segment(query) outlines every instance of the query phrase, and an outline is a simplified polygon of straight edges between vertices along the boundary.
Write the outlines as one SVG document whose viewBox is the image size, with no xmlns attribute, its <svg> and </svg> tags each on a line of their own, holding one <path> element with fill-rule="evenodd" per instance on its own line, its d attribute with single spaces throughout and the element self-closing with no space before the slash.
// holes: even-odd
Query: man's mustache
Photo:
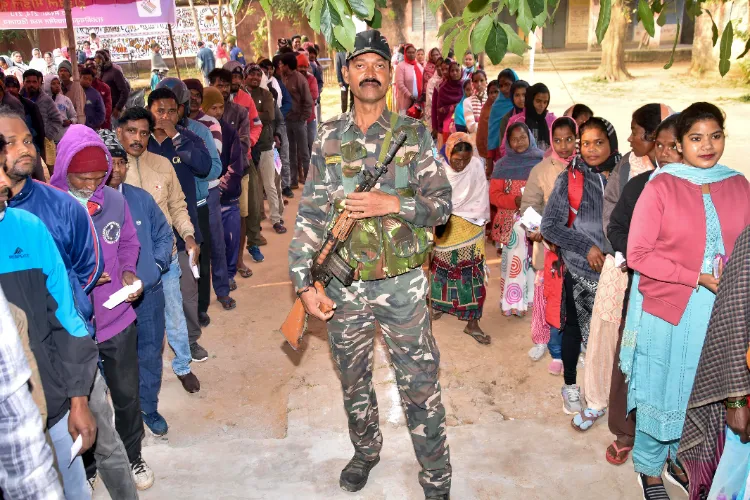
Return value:
<svg viewBox="0 0 750 500">
<path fill-rule="evenodd" d="M 359 85 L 361 87 L 366 84 L 371 84 L 369 83 L 376 84 L 379 86 L 382 86 L 381 82 L 378 80 L 373 78 L 371 79 L 366 79 L 361 81 Z"/>
</svg>

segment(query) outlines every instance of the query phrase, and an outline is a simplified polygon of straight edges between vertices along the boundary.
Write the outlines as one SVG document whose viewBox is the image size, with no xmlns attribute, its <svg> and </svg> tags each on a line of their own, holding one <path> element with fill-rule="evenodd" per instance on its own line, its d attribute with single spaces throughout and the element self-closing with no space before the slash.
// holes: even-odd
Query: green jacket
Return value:
<svg viewBox="0 0 750 500">
<path fill-rule="evenodd" d="M 289 249 L 290 275 L 296 291 L 311 284 L 310 270 L 313 257 L 325 239 L 327 230 L 342 206 L 341 201 L 354 189 L 361 178 L 361 168 L 373 168 L 381 156 L 381 151 L 393 121 L 395 125 L 391 132 L 394 137 L 404 128 L 409 137 L 384 176 L 380 178 L 378 190 L 400 196 L 401 212 L 387 216 L 365 219 L 358 222 L 348 242 L 338 253 L 356 269 L 355 279 L 372 280 L 396 276 L 421 265 L 429 248 L 432 227 L 447 222 L 451 211 L 451 188 L 430 135 L 422 123 L 409 117 L 394 115 L 386 110 L 364 135 L 354 121 L 353 112 L 340 115 L 322 124 L 312 153 L 310 170 L 299 207 L 294 236 Z"/>
</svg>

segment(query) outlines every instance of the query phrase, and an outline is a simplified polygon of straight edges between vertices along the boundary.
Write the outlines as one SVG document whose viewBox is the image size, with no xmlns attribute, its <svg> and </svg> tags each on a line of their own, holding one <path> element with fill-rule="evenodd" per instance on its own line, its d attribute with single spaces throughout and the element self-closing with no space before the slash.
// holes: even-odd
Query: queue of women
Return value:
<svg viewBox="0 0 750 500">
<path fill-rule="evenodd" d="M 550 353 L 549 373 L 563 376 L 562 403 L 574 429 L 584 434 L 605 415 L 615 440 L 602 452 L 609 464 L 622 465 L 631 457 L 644 499 L 669 499 L 664 480 L 682 489 L 693 499 L 750 499 L 750 352 L 750 185 L 742 174 L 720 163 L 726 142 L 724 113 L 712 103 L 696 102 L 679 112 L 663 104 L 646 104 L 633 111 L 628 152 L 623 155 L 612 123 L 579 103 L 557 118 L 549 109 L 551 95 L 544 83 L 528 84 L 507 68 L 491 81 L 468 52 L 461 62 L 406 45 L 397 54 L 391 109 L 424 120 L 435 139 L 452 188 L 453 213 L 445 226 L 437 227 L 431 267 L 431 304 L 434 320 L 447 313 L 467 323 L 462 331 L 483 345 L 492 339 L 479 327 L 489 284 L 486 258 L 492 246 L 501 257 L 498 306 L 505 316 L 531 316 L 531 358 L 537 362 Z"/>
</svg>

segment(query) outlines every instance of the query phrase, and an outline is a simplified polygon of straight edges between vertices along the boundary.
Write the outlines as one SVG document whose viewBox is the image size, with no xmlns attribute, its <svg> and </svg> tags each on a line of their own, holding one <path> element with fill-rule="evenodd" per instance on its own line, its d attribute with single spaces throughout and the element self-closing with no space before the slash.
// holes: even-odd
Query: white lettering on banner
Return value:
<svg viewBox="0 0 750 500">
<path fill-rule="evenodd" d="M 160 44 L 162 56 L 166 59 L 173 57 L 166 24 L 151 24 L 102 27 L 103 19 L 94 17 L 88 22 L 78 19 L 74 21 L 76 38 L 79 43 L 89 39 L 90 32 L 96 32 L 104 47 L 110 50 L 115 61 L 121 61 L 128 58 L 127 54 L 132 54 L 134 60 L 149 60 L 151 55 L 149 47 L 152 42 Z M 194 22 L 189 8 L 176 7 L 175 14 L 176 21 L 172 26 L 175 48 L 178 57 L 188 57 L 195 56 L 198 50 Z M 218 5 L 196 6 L 199 26 L 205 42 L 212 42 L 215 48 L 219 41 L 219 33 L 217 20 Z M 233 31 L 234 22 L 230 9 L 225 5 L 223 20 L 225 33 L 230 35 Z"/>
</svg>

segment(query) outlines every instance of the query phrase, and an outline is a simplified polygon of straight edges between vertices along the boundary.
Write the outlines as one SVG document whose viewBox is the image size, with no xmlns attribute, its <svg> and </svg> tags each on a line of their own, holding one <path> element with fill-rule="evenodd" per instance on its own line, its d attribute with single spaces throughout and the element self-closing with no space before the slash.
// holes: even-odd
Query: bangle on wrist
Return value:
<svg viewBox="0 0 750 500">
<path fill-rule="evenodd" d="M 746 397 L 741 398 L 741 399 L 734 401 L 725 400 L 724 403 L 726 408 L 729 409 L 737 409 L 745 407 L 749 406 L 748 405 L 748 398 Z"/>
</svg>

